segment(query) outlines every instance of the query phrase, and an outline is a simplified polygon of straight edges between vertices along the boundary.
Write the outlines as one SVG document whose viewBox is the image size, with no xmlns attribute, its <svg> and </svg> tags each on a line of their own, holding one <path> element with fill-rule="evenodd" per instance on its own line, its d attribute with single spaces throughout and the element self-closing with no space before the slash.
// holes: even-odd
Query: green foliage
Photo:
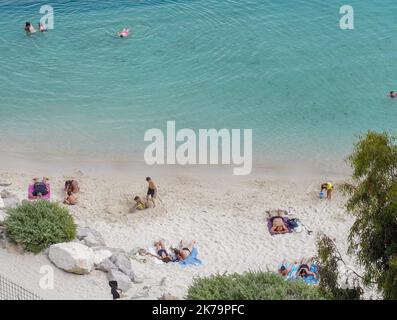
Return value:
<svg viewBox="0 0 397 320">
<path fill-rule="evenodd" d="M 76 226 L 72 217 L 69 213 L 67 209 L 62 207 L 59 204 L 41 200 L 33 202 L 26 202 L 14 209 L 8 211 L 9 216 L 5 221 L 6 232 L 11 241 L 20 245 L 26 250 L 31 252 L 38 253 L 52 244 L 71 241 L 76 237 Z"/>
<path fill-rule="evenodd" d="M 333 241 L 328 237 L 324 235 L 320 235 L 317 241 L 318 253 L 317 258 L 320 262 L 318 271 L 321 279 L 319 286 L 320 291 L 329 295 L 335 300 L 359 300 L 363 292 L 362 288 L 358 286 L 354 288 L 347 288 L 345 289 L 341 288 L 338 282 L 338 262 L 343 262 L 342 258 Z"/>
<path fill-rule="evenodd" d="M 353 184 L 348 184 L 344 186 L 346 192 L 350 197 L 347 204 L 347 208 L 355 217 L 355 221 L 351 229 L 349 237 L 350 247 L 350 252 L 356 253 L 359 261 L 365 267 L 365 283 L 376 282 L 386 299 L 397 299 L 396 290 L 390 287 L 390 283 L 396 283 L 396 271 L 395 260 L 397 253 L 397 150 L 396 139 L 385 133 L 378 133 L 370 131 L 355 144 L 353 153 L 348 159 L 353 169 Z"/>
<path fill-rule="evenodd" d="M 326 297 L 316 288 L 308 285 L 302 281 L 288 281 L 276 274 L 268 272 L 248 272 L 244 274 L 218 275 L 205 278 L 197 278 L 189 289 L 187 298 L 191 300 L 322 300 Z"/>
</svg>

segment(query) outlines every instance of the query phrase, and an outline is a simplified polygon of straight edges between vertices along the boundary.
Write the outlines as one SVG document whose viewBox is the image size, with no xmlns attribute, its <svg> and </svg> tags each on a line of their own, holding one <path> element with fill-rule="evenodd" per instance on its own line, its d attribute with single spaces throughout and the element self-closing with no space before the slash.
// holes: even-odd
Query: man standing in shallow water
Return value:
<svg viewBox="0 0 397 320">
<path fill-rule="evenodd" d="M 156 205 L 154 199 L 156 198 L 157 194 L 157 186 L 155 182 L 149 177 L 147 177 L 146 180 L 148 183 L 148 187 L 147 196 L 146 200 L 149 201 L 149 197 L 151 197 L 151 199 L 150 200 L 152 201 L 154 208 Z"/>
</svg>

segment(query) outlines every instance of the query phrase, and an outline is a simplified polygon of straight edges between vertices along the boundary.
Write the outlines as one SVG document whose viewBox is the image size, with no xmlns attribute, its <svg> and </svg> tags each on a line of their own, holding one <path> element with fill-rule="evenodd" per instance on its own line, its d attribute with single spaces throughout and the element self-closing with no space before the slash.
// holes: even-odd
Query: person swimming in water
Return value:
<svg viewBox="0 0 397 320">
<path fill-rule="evenodd" d="M 38 27 L 40 32 L 47 32 L 48 30 L 49 29 L 45 28 L 44 24 L 40 22 L 39 21 Z"/>
<path fill-rule="evenodd" d="M 393 91 L 390 91 L 389 95 L 387 95 L 391 98 L 397 98 L 397 92 Z"/>
<path fill-rule="evenodd" d="M 130 29 L 128 28 L 122 28 L 124 29 L 116 34 L 121 38 L 128 37 L 130 33 Z"/>
<path fill-rule="evenodd" d="M 36 31 L 31 23 L 32 22 L 27 22 L 25 23 L 25 27 L 24 29 L 28 36 L 29 35 L 35 33 Z"/>
</svg>

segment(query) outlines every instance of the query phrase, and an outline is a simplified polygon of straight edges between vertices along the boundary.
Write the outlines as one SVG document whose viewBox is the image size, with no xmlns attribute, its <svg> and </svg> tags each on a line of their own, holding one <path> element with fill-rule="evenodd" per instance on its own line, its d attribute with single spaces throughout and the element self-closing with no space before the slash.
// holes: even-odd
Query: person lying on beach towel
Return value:
<svg viewBox="0 0 397 320">
<path fill-rule="evenodd" d="M 271 235 L 282 234 L 294 232 L 302 232 L 304 227 L 309 235 L 312 231 L 308 230 L 301 222 L 298 218 L 291 218 L 283 216 L 288 214 L 287 211 L 278 209 L 279 210 L 272 210 L 266 211 L 268 216 L 268 229 Z"/>
<path fill-rule="evenodd" d="M 177 249 L 173 249 L 179 263 L 184 266 L 193 265 L 198 266 L 202 264 L 201 260 L 197 259 L 198 254 L 198 250 L 195 246 L 196 242 L 194 241 L 188 245 L 185 245 L 182 240 L 181 240 L 179 244 L 179 248 Z"/>
<path fill-rule="evenodd" d="M 303 264 L 299 266 L 298 275 L 301 279 L 307 283 L 307 284 L 314 285 L 318 284 L 319 280 L 318 272 L 318 268 L 317 264 L 309 264 L 311 265 L 305 264 Z"/>
<path fill-rule="evenodd" d="M 304 281 L 309 284 L 314 285 L 319 282 L 318 269 L 318 265 L 313 258 L 310 259 L 301 259 L 300 263 L 296 262 L 290 263 L 283 261 L 278 270 L 278 273 L 285 277 L 285 280 L 295 280 L 299 279 Z"/>
<path fill-rule="evenodd" d="M 156 254 L 152 254 L 149 250 L 145 251 L 145 254 L 148 255 L 152 256 L 160 260 L 165 263 L 173 262 L 174 261 L 170 254 L 167 252 L 166 247 L 163 241 L 160 240 L 160 241 L 155 242 L 154 247 L 155 245 Z"/>
<path fill-rule="evenodd" d="M 270 231 L 271 234 L 279 234 L 290 233 L 291 231 L 282 217 L 274 217 L 272 218 L 271 219 L 271 223 L 272 225 L 269 231 Z"/>
<path fill-rule="evenodd" d="M 295 280 L 297 277 L 297 272 L 299 268 L 299 264 L 297 262 L 289 263 L 284 261 L 281 265 L 278 270 L 278 273 L 282 275 L 287 280 Z"/>
<path fill-rule="evenodd" d="M 49 200 L 50 198 L 50 186 L 47 178 L 44 177 L 40 182 L 37 177 L 33 179 L 33 184 L 29 185 L 28 192 L 28 199 L 32 200 L 39 199 L 44 199 Z"/>
<path fill-rule="evenodd" d="M 138 210 L 145 210 L 150 208 L 150 205 L 148 201 L 142 199 L 138 196 L 137 195 L 134 199 L 135 203 L 131 210 L 133 213 L 137 211 Z"/>
<path fill-rule="evenodd" d="M 292 230 L 288 222 L 289 222 L 287 217 L 282 216 L 288 213 L 284 210 L 278 209 L 276 210 L 270 210 L 266 211 L 266 212 L 268 216 L 268 228 L 271 235 L 279 234 L 283 234 L 292 232 Z"/>
</svg>

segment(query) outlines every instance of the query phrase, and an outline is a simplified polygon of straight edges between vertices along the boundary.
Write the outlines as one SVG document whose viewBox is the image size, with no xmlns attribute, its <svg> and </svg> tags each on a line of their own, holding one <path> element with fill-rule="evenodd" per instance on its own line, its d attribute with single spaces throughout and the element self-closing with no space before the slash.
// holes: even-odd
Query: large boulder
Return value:
<svg viewBox="0 0 397 320">
<path fill-rule="evenodd" d="M 16 196 L 10 196 L 12 197 L 3 198 L 4 206 L 7 209 L 13 209 L 20 205 L 20 201 L 18 197 Z"/>
<path fill-rule="evenodd" d="M 132 288 L 132 284 L 130 278 L 122 272 L 112 269 L 108 272 L 108 280 L 111 281 L 116 281 L 119 289 L 120 289 L 125 292 Z"/>
<path fill-rule="evenodd" d="M 94 249 L 94 265 L 97 266 L 101 264 L 103 262 L 108 259 L 112 256 L 112 252 L 110 250 L 104 249 Z"/>
<path fill-rule="evenodd" d="M 14 194 L 9 191 L 5 189 L 3 189 L 0 193 L 0 197 L 3 198 L 8 198 L 14 196 Z"/>
<path fill-rule="evenodd" d="M 76 234 L 77 232 L 77 239 L 81 241 L 86 245 L 90 247 L 93 247 L 106 246 L 106 244 L 101 234 L 97 231 L 88 227 L 77 227 Z"/>
<path fill-rule="evenodd" d="M 135 275 L 133 271 L 132 270 L 132 266 L 130 258 L 124 253 L 117 253 L 119 254 L 114 254 L 110 259 L 119 270 L 129 277 L 131 281 L 135 281 Z"/>
<path fill-rule="evenodd" d="M 95 269 L 105 272 L 109 272 L 111 270 L 118 270 L 118 268 L 110 259 L 106 259 L 94 267 L 97 268 Z"/>
<path fill-rule="evenodd" d="M 0 240 L 6 240 L 6 234 L 5 236 L 6 231 L 5 227 L 0 225 Z"/>
<path fill-rule="evenodd" d="M 80 274 L 88 274 L 93 270 L 94 266 L 94 251 L 90 248 L 84 245 L 74 242 L 69 242 L 67 243 L 62 243 L 51 245 L 49 249 L 49 259 L 59 268 L 71 273 Z"/>
</svg>

